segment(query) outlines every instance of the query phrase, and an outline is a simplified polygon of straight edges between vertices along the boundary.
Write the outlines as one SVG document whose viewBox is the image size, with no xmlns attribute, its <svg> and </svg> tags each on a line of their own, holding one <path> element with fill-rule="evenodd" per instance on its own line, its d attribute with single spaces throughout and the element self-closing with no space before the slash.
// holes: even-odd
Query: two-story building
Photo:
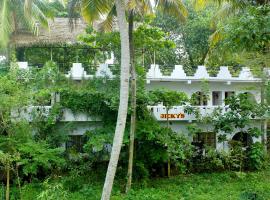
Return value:
<svg viewBox="0 0 270 200">
<path fill-rule="evenodd" d="M 246 67 L 242 68 L 240 74 L 236 77 L 231 74 L 228 67 L 222 66 L 216 76 L 210 76 L 205 66 L 199 66 L 193 76 L 187 76 L 181 65 L 176 65 L 174 69 L 170 75 L 163 75 L 158 65 L 151 65 L 146 75 L 146 90 L 162 89 L 163 88 L 186 93 L 189 98 L 193 97 L 197 99 L 192 106 L 198 109 L 202 117 L 211 115 L 216 108 L 220 108 L 226 113 L 225 99 L 232 95 L 242 93 L 248 93 L 257 103 L 261 103 L 261 85 L 262 79 L 254 77 L 250 69 Z M 212 123 L 205 123 L 197 122 L 199 127 L 203 130 L 201 134 L 195 137 L 188 134 L 187 126 L 197 121 L 194 114 L 185 113 L 185 106 L 181 106 L 175 105 L 169 110 L 167 115 L 165 106 L 161 104 L 149 107 L 153 115 L 160 124 L 166 126 L 168 117 L 170 127 L 177 133 L 187 135 L 191 141 L 201 141 L 205 144 L 220 149 L 228 148 L 228 142 L 219 143 L 217 138 L 222 132 L 214 133 Z M 64 126 L 66 122 L 74 122 L 74 128 L 70 130 L 68 134 L 73 138 L 76 145 L 80 145 L 83 141 L 81 136 L 88 130 L 96 127 L 100 119 L 91 117 L 83 113 L 72 113 L 71 110 L 65 109 L 61 120 L 59 126 Z M 99 66 L 95 75 L 89 75 L 83 68 L 81 63 L 74 63 L 66 77 L 76 81 L 93 78 L 94 76 L 99 77 L 105 76 L 115 78 L 109 67 L 110 61 L 108 62 Z M 237 134 L 246 130 L 249 128 L 256 127 L 260 129 L 267 129 L 267 125 L 262 126 L 262 120 L 258 119 L 253 119 L 250 125 L 241 130 L 234 130 L 229 136 L 228 140 L 237 139 Z M 13 113 L 14 118 L 23 116 L 31 122 L 31 116 L 27 115 L 33 110 L 39 108 L 31 106 L 23 113 Z M 28 69 L 28 62 L 18 62 L 20 69 Z M 261 141 L 261 138 L 249 138 L 252 142 Z M 49 112 L 52 106 L 46 106 L 44 113 Z M 205 98 L 206 94 L 208 98 Z"/>
<path fill-rule="evenodd" d="M 240 73 L 237 77 L 232 76 L 227 66 L 221 66 L 217 76 L 210 76 L 205 66 L 199 66 L 193 76 L 187 76 L 181 65 L 176 65 L 172 73 L 168 76 L 163 75 L 158 65 L 152 65 L 147 73 L 146 86 L 147 90 L 151 90 L 164 88 L 181 92 L 185 92 L 189 98 L 195 98 L 196 100 L 192 106 L 198 109 L 202 117 L 210 116 L 216 108 L 221 108 L 225 113 L 226 111 L 225 99 L 232 95 L 242 93 L 248 93 L 251 98 L 259 104 L 261 101 L 261 83 L 263 81 L 259 78 L 255 78 L 249 68 L 243 67 Z M 228 148 L 228 141 L 232 139 L 238 139 L 239 133 L 245 131 L 249 128 L 256 127 L 260 129 L 262 128 L 262 121 L 259 119 L 254 119 L 250 125 L 241 130 L 237 129 L 229 135 L 228 139 L 225 143 L 219 143 L 217 138 L 222 132 L 217 133 L 213 132 L 213 125 L 210 123 L 197 122 L 194 114 L 188 114 L 184 112 L 185 106 L 178 106 L 176 105 L 168 110 L 168 116 L 166 114 L 166 108 L 162 104 L 154 106 L 149 106 L 153 114 L 158 121 L 165 126 L 167 121 L 167 117 L 168 117 L 170 126 L 174 131 L 187 135 L 192 140 L 198 141 L 199 140 L 208 145 L 219 149 Z M 204 131 L 195 137 L 188 134 L 187 126 L 192 122 L 196 122 L 200 128 Z M 244 138 L 247 140 L 252 140 L 252 142 L 261 141 L 261 138 Z"/>
</svg>

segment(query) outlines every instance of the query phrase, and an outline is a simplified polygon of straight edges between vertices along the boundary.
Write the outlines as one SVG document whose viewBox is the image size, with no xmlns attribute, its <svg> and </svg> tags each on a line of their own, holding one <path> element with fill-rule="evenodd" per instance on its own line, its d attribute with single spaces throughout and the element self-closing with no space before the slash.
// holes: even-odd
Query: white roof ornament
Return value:
<svg viewBox="0 0 270 200">
<path fill-rule="evenodd" d="M 160 65 L 151 64 L 151 66 L 146 75 L 147 78 L 162 78 L 162 74 L 160 69 L 159 66 Z"/>
<path fill-rule="evenodd" d="M 250 68 L 246 67 L 243 67 L 239 75 L 239 78 L 242 79 L 253 79 L 253 76 L 251 71 Z"/>
<path fill-rule="evenodd" d="M 82 80 L 84 78 L 90 78 L 91 76 L 92 75 L 87 75 L 87 74 L 83 67 L 82 68 L 82 63 L 73 63 L 73 66 L 72 67 L 66 76 L 66 77 L 70 78 L 74 80 Z"/>
<path fill-rule="evenodd" d="M 224 79 L 231 79 L 232 77 L 232 76 L 227 66 L 221 66 L 219 71 L 217 75 L 217 78 Z"/>
<path fill-rule="evenodd" d="M 28 70 L 29 69 L 28 62 L 17 62 L 19 69 L 26 70 Z"/>
<path fill-rule="evenodd" d="M 183 66 L 181 65 L 175 65 L 175 67 L 171 75 L 171 78 L 180 79 L 184 79 L 186 78 L 186 74 L 184 70 L 183 71 Z"/>
<path fill-rule="evenodd" d="M 209 78 L 209 75 L 207 71 L 205 66 L 198 66 L 198 67 L 194 76 L 194 78 L 200 79 Z"/>
<path fill-rule="evenodd" d="M 115 53 L 111 52 L 110 59 L 107 59 L 105 62 L 105 64 L 114 64 L 115 56 L 114 58 L 114 54 Z"/>
<path fill-rule="evenodd" d="M 104 77 L 106 76 L 110 78 L 114 78 L 114 76 L 110 69 L 108 64 L 100 64 L 99 67 L 98 67 L 95 75 L 97 76 L 95 77 Z"/>
</svg>

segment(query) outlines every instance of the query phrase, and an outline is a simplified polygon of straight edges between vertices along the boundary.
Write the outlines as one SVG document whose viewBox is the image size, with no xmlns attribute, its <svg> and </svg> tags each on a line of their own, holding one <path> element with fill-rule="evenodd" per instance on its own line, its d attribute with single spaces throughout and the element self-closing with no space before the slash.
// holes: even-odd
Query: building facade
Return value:
<svg viewBox="0 0 270 200">
<path fill-rule="evenodd" d="M 224 66 L 220 68 L 217 76 L 210 76 L 205 66 L 199 66 L 193 76 L 187 76 L 181 65 L 177 65 L 169 76 L 162 75 L 159 65 L 151 65 L 146 75 L 145 87 L 149 91 L 162 88 L 186 93 L 189 98 L 196 98 L 194 104 L 190 105 L 198 110 L 202 117 L 210 116 L 218 107 L 222 112 L 226 112 L 227 108 L 225 100 L 232 95 L 242 93 L 248 93 L 252 99 L 258 103 L 261 103 L 261 86 L 262 80 L 254 77 L 250 69 L 246 67 L 242 68 L 241 72 L 237 77 L 232 76 L 228 68 Z M 225 150 L 229 148 L 229 142 L 222 143 L 218 142 L 218 137 L 223 132 L 213 132 L 213 125 L 210 123 L 204 123 L 197 121 L 196 116 L 185 112 L 185 106 L 181 105 L 175 105 L 167 111 L 164 105 L 162 103 L 152 106 L 148 106 L 154 117 L 160 124 L 166 126 L 168 119 L 170 128 L 179 134 L 184 134 L 189 137 L 191 141 L 198 142 L 202 142 L 219 150 Z M 84 113 L 73 113 L 68 109 L 64 109 L 62 117 L 58 125 L 60 129 L 68 122 L 73 122 L 73 128 L 67 133 L 75 142 L 77 146 L 83 143 L 82 135 L 88 130 L 101 126 L 100 119 L 91 117 Z M 84 79 L 90 79 L 94 77 L 101 77 L 105 76 L 113 79 L 114 76 L 109 67 L 109 63 L 101 64 L 98 68 L 95 75 L 89 75 L 83 68 L 81 63 L 74 63 L 66 77 L 76 81 L 80 81 Z M 30 106 L 23 112 L 18 113 L 14 112 L 12 114 L 14 119 L 23 117 L 30 121 L 32 120 L 30 113 L 34 110 L 38 110 L 42 107 L 44 115 L 48 114 L 52 106 Z M 253 119 L 251 124 L 243 129 L 235 129 L 229 136 L 228 140 L 236 138 L 238 133 L 245 131 L 249 128 L 257 127 L 258 129 L 262 129 L 262 121 L 259 119 Z M 190 136 L 187 126 L 195 122 L 202 130 L 201 135 Z M 18 62 L 19 68 L 26 70 L 29 68 L 27 62 Z M 61 97 L 56 94 L 52 102 L 61 100 Z M 251 138 L 252 142 L 261 141 L 261 138 Z M 68 147 L 73 144 L 67 144 Z"/>
</svg>

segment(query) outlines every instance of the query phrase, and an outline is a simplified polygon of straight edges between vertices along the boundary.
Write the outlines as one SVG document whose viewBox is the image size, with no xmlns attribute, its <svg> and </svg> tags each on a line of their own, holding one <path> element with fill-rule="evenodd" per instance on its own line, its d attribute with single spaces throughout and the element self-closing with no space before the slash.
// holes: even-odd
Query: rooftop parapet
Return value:
<svg viewBox="0 0 270 200">
<path fill-rule="evenodd" d="M 150 81 L 188 81 L 189 84 L 192 81 L 198 81 L 204 79 L 211 81 L 228 81 L 229 84 L 232 81 L 238 82 L 236 81 L 243 82 L 247 81 L 250 82 L 255 82 L 260 81 L 260 79 L 254 77 L 251 71 L 248 67 L 243 67 L 238 77 L 233 77 L 229 70 L 227 66 L 221 66 L 217 76 L 210 76 L 205 66 L 198 66 L 198 67 L 194 75 L 195 76 L 187 76 L 184 70 L 182 65 L 175 65 L 175 67 L 172 73 L 168 76 L 163 75 L 160 70 L 159 65 L 154 65 L 152 64 L 146 75 L 147 81 L 147 83 L 150 83 Z"/>
<path fill-rule="evenodd" d="M 66 76 L 67 77 L 72 79 L 75 80 L 89 79 L 94 77 L 94 75 L 88 75 L 87 73 L 82 66 L 82 64 L 80 63 L 73 63 L 73 65 L 71 69 Z M 114 78 L 114 76 L 110 69 L 108 64 L 100 64 L 95 74 L 96 77 L 103 77 Z"/>
<path fill-rule="evenodd" d="M 69 70 L 67 74 L 64 75 L 68 78 L 70 78 L 73 80 L 77 80 L 90 79 L 94 77 L 94 76 L 99 77 L 106 77 L 111 78 L 111 79 L 115 77 L 109 67 L 109 64 L 101 64 L 99 65 L 95 74 L 96 75 L 92 75 L 88 74 L 87 73 L 82 65 L 82 63 L 73 63 L 72 68 L 71 66 L 70 72 Z M 17 62 L 19 69 L 23 70 L 27 70 L 29 69 L 28 62 Z"/>
</svg>

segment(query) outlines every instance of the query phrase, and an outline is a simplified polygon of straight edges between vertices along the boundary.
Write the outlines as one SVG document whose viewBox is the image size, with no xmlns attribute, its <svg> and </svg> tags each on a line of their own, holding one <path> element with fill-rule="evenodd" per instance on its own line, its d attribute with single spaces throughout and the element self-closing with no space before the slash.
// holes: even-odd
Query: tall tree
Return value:
<svg viewBox="0 0 270 200">
<path fill-rule="evenodd" d="M 121 72 L 120 95 L 120 100 L 118 112 L 117 122 L 116 126 L 115 133 L 111 155 L 104 185 L 101 200 L 109 200 L 110 198 L 112 188 L 115 175 L 120 152 L 122 144 L 126 121 L 128 105 L 129 87 L 129 76 L 130 54 L 129 43 L 128 26 L 125 15 L 126 2 L 122 0 L 116 0 L 115 3 L 116 3 L 117 19 L 120 33 L 121 45 Z"/>
<path fill-rule="evenodd" d="M 117 15 L 117 20 L 119 28 L 121 44 L 121 64 L 120 87 L 120 99 L 116 126 L 111 155 L 108 167 L 105 181 L 104 185 L 101 200 L 109 200 L 111 193 L 113 184 L 118 162 L 122 144 L 126 122 L 127 113 L 128 109 L 129 85 L 130 53 L 129 44 L 128 25 L 126 19 L 125 13 L 127 4 L 127 1 L 121 0 L 115 0 L 115 7 Z M 82 0 L 81 4 L 82 8 L 81 13 L 89 23 L 99 19 L 104 14 L 108 14 L 108 12 L 112 10 L 110 6 L 112 5 L 112 1 L 105 1 L 98 0 L 92 1 L 86 0 Z M 73 1 L 73 6 L 77 4 Z"/>
<path fill-rule="evenodd" d="M 133 156 L 134 142 L 136 126 L 136 89 L 137 91 L 136 82 L 135 54 L 133 36 L 134 19 L 134 15 L 138 15 L 143 16 L 148 13 L 152 13 L 153 9 L 166 13 L 173 15 L 182 22 L 188 14 L 185 7 L 181 0 L 157 0 L 153 1 L 154 5 L 152 8 L 150 0 L 126 0 L 124 9 L 128 10 L 128 24 L 129 43 L 125 43 L 130 45 L 129 48 L 130 52 L 129 53 L 131 60 L 131 95 L 132 93 L 131 102 L 132 113 L 131 116 L 130 142 L 128 173 L 128 182 L 127 186 L 126 191 L 128 191 L 131 185 L 133 162 Z M 117 19 L 119 26 L 121 40 L 121 44 L 122 42 L 121 29 L 119 21 L 119 10 L 117 10 L 117 1 L 103 1 L 102 3 L 98 0 L 93 1 L 85 0 L 77 1 L 79 0 L 70 0 L 70 15 L 72 16 L 74 13 L 74 8 L 81 7 L 81 12 L 84 17 L 87 21 L 91 23 L 96 20 L 101 19 L 101 15 L 106 15 L 106 18 L 100 25 L 101 30 L 106 30 L 104 31 L 112 30 L 116 12 L 117 14 Z M 121 77 L 122 77 L 122 61 L 121 57 Z M 121 46 L 121 50 L 122 52 L 122 44 Z M 121 52 L 121 56 L 123 56 Z M 120 104 L 121 107 L 121 101 Z"/>
</svg>

